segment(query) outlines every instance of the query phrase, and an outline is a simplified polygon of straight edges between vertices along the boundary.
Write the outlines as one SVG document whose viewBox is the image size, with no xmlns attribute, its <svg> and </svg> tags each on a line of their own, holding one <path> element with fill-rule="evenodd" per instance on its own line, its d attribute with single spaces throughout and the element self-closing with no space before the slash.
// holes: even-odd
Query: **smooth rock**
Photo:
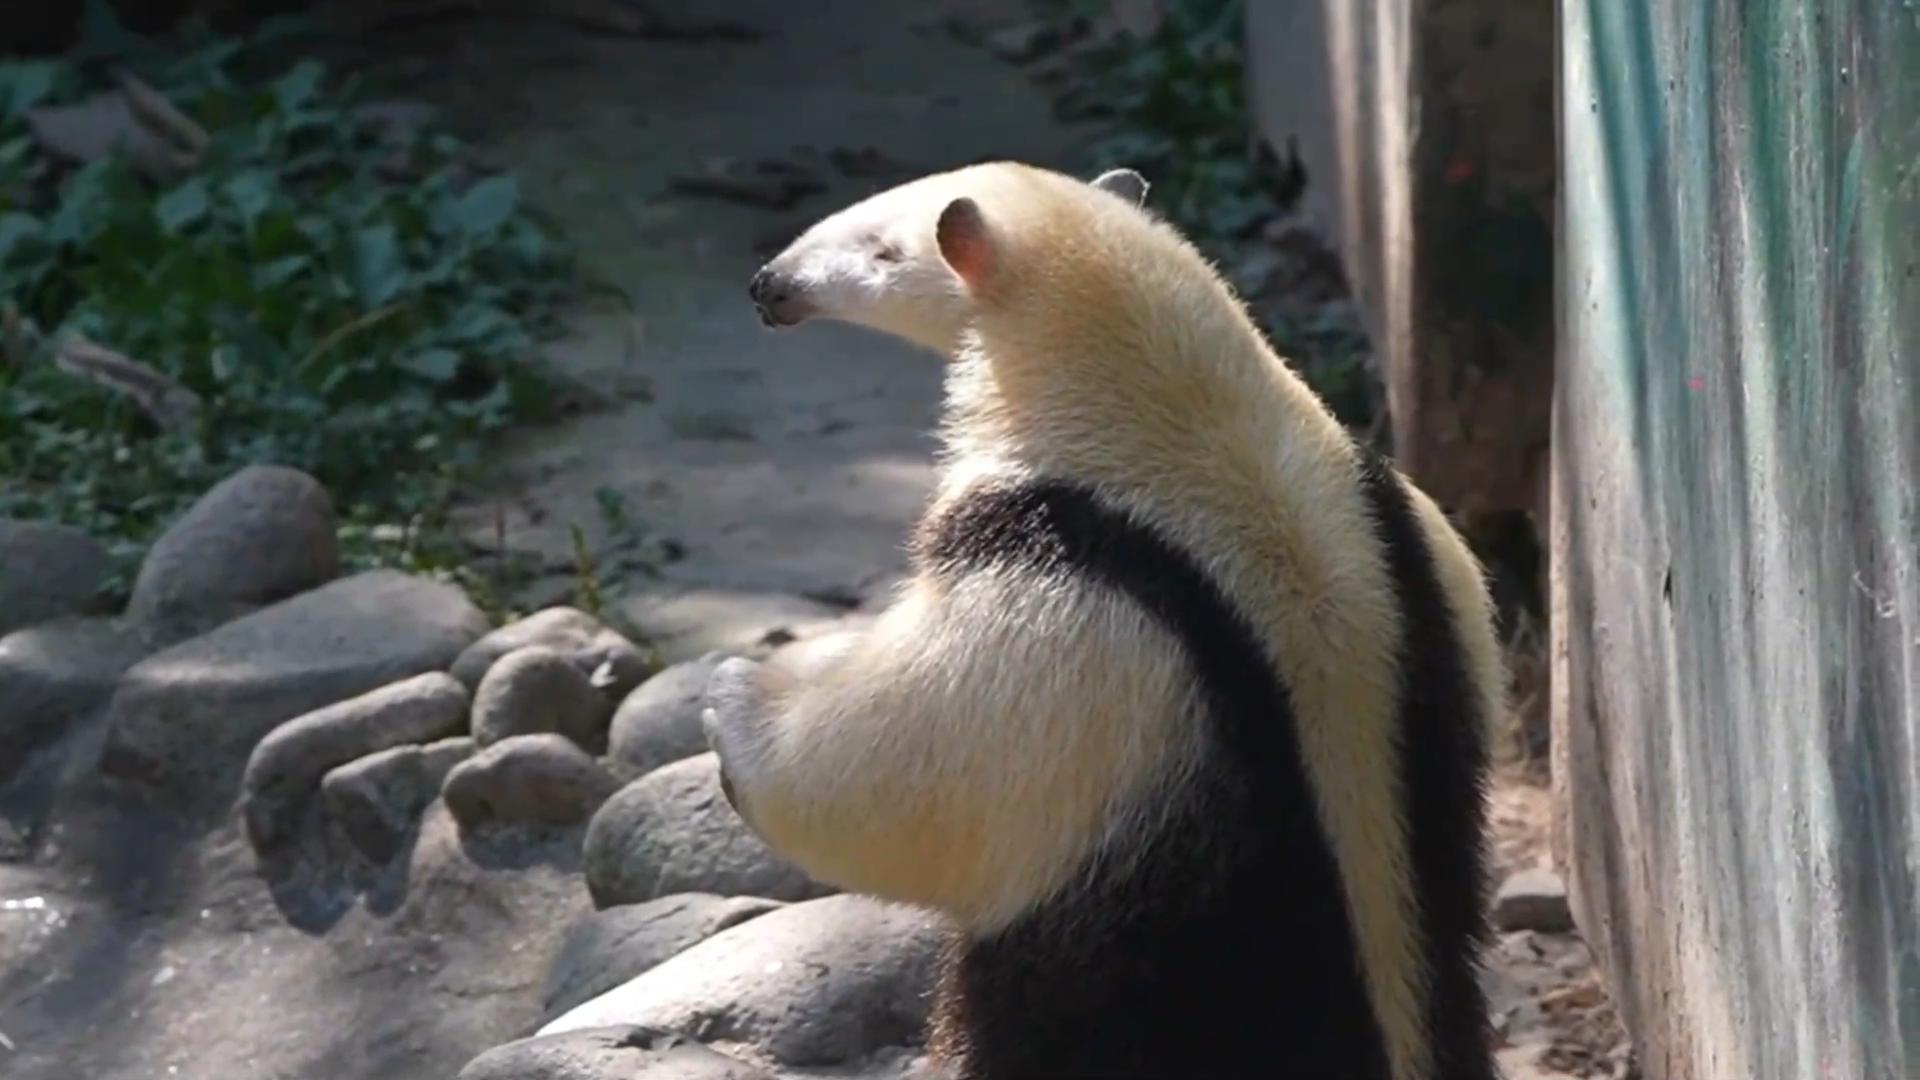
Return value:
<svg viewBox="0 0 1920 1080">
<path fill-rule="evenodd" d="M 834 890 L 809 878 L 803 871 L 768 848 L 735 813 L 720 791 L 718 758 L 710 752 L 659 768 L 626 786 L 601 807 L 587 829 L 583 855 L 588 886 L 597 907 L 643 902 L 674 893 L 693 892 L 757 896 L 794 901 L 832 894 Z"/>
<path fill-rule="evenodd" d="M 471 688 L 477 688 L 484 675 L 503 656 L 528 646 L 541 645 L 561 653 L 612 701 L 619 701 L 652 672 L 653 666 L 633 643 L 588 614 L 568 606 L 549 607 L 491 632 L 460 654 L 450 672 Z"/>
<path fill-rule="evenodd" d="M 708 747 L 700 719 L 706 683 L 713 670 L 728 654 L 715 650 L 699 658 L 673 665 L 646 680 L 621 703 L 611 721 L 608 756 L 643 773 L 706 751 Z"/>
<path fill-rule="evenodd" d="M 493 1048 L 472 1060 L 460 1072 L 456 1080 L 774 1080 L 770 1074 L 687 1039 L 647 1028 L 620 1025 L 522 1039 Z"/>
<path fill-rule="evenodd" d="M 93 617 L 72 617 L 38 624 L 0 637 L 0 782 L 10 777 L 34 748 L 53 740 L 106 704 L 125 671 L 150 651 L 138 629 L 121 620 Z"/>
<path fill-rule="evenodd" d="M 253 750 L 242 778 L 242 814 L 250 840 L 257 849 L 268 849 L 292 837 L 322 779 L 330 770 L 381 750 L 452 736 L 460 730 L 470 700 L 463 685 L 443 672 L 427 672 L 305 714 L 275 728 Z"/>
<path fill-rule="evenodd" d="M 508 737 L 455 766 L 447 775 L 441 796 L 463 828 L 470 829 L 493 822 L 565 825 L 585 820 L 618 789 L 618 780 L 570 739 L 552 732 Z"/>
<path fill-rule="evenodd" d="M 353 845 L 374 863 L 385 863 L 399 853 L 407 834 L 423 810 L 436 798 L 448 773 L 477 750 L 471 737 L 460 736 L 421 745 L 402 745 L 374 753 L 330 770 L 320 781 L 321 804 Z"/>
<path fill-rule="evenodd" d="M 710 936 L 785 906 L 780 901 L 754 897 L 725 897 L 704 893 L 682 893 L 642 903 L 609 908 L 586 915 L 569 930 L 556 957 L 543 994 L 543 1016 L 549 1020 L 637 976 Z"/>
<path fill-rule="evenodd" d="M 582 747 L 597 748 L 605 744 L 607 723 L 614 707 L 610 699 L 592 686 L 587 675 L 554 648 L 534 644 L 508 653 L 489 668 L 474 693 L 472 733 L 482 747 L 513 736 L 549 732 L 560 733 Z"/>
<path fill-rule="evenodd" d="M 486 619 L 457 587 L 380 569 L 349 577 L 260 611 L 152 656 L 129 670 L 109 706 L 111 727 L 101 768 L 107 773 L 199 799 L 224 798 L 256 743 L 285 721 L 418 674 L 442 669 L 486 629 Z"/>
<path fill-rule="evenodd" d="M 106 549 L 85 531 L 57 523 L 0 519 L 0 637 L 28 626 L 69 615 L 92 614 L 103 610 L 100 588 L 111 567 Z"/>
<path fill-rule="evenodd" d="M 333 580 L 340 568 L 334 508 L 327 491 L 308 474 L 283 466 L 255 465 L 241 469 L 209 490 L 154 543 L 140 568 L 127 613 L 138 621 L 205 628 L 234 615 L 299 594 Z"/>
<path fill-rule="evenodd" d="M 260 913 L 262 925 L 236 927 L 212 953 L 198 952 L 222 971 L 238 967 L 266 997 L 240 995 L 216 974 L 196 981 L 207 988 L 179 1014 L 200 1039 L 182 1045 L 207 1048 L 211 1063 L 192 1053 L 182 1058 L 179 1080 L 444 1080 L 482 1049 L 527 1034 L 545 975 L 564 932 L 590 905 L 578 875 L 578 836 L 564 833 L 499 835 L 494 846 L 465 836 L 437 800 L 424 811 L 412 841 L 390 870 L 406 884 L 395 908 L 373 910 L 370 895 L 353 905 L 324 933 L 290 934 L 271 907 Z M 280 1021 L 277 1031 L 250 1033 L 251 1060 L 229 1050 L 215 1030 L 227 1022 L 254 1024 L 264 1015 Z M 342 1043 L 342 1028 L 313 1033 L 310 1026 L 321 1016 L 339 1016 L 353 1036 Z M 300 1050 L 295 1056 L 276 1052 L 291 1040 Z M 231 1017 L 207 1012 L 218 1003 L 231 1010 Z M 346 985 L 323 990 L 332 979 L 346 979 Z M 259 974 L 277 968 L 283 972 L 271 979 Z M 422 1052 L 423 1039 L 442 1044 Z M 161 1068 L 153 1080 L 169 1080 Z"/>
<path fill-rule="evenodd" d="M 857 1061 L 882 1049 L 917 1043 L 923 1037 L 938 960 L 951 932 L 934 917 L 918 910 L 845 894 L 792 905 L 721 932 L 543 1026 L 543 1036 L 616 1024 L 636 1024 L 695 1035 L 707 1042 L 744 1045 L 773 1063 L 795 1067 L 839 1065 Z"/>
<path fill-rule="evenodd" d="M 1544 868 L 1528 868 L 1510 875 L 1500 886 L 1493 905 L 1492 920 L 1496 928 L 1502 931 L 1525 930 L 1546 933 L 1563 933 L 1572 931 L 1574 927 L 1565 886 L 1557 874 Z"/>
</svg>

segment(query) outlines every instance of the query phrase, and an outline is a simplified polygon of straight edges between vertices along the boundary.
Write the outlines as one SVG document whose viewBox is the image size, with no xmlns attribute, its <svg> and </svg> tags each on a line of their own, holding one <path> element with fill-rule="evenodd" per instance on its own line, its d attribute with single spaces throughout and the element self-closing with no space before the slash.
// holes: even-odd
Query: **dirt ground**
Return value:
<svg viewBox="0 0 1920 1080">
<path fill-rule="evenodd" d="M 1487 961 L 1487 978 L 1496 1032 L 1500 1039 L 1499 1059 L 1510 1080 L 1550 1080 L 1559 1076 L 1602 1080 L 1639 1080 L 1628 1042 L 1585 943 L 1575 933 L 1547 933 L 1523 930 L 1499 934 Z M 1500 877 L 1533 867 L 1552 868 L 1549 841 L 1552 796 L 1533 770 L 1511 761 L 1500 768 L 1492 795 L 1493 858 Z"/>
</svg>

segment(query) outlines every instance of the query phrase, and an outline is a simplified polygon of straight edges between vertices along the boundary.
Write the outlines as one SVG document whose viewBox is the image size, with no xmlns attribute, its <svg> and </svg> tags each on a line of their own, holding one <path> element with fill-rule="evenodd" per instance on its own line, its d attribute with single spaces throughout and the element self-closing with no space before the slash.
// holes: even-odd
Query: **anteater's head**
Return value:
<svg viewBox="0 0 1920 1080">
<path fill-rule="evenodd" d="M 1013 163 L 995 162 L 923 177 L 876 194 L 816 223 L 753 276 L 749 289 L 764 324 L 779 329 L 819 318 L 862 325 L 912 341 L 944 355 L 952 353 L 972 314 L 972 298 L 943 252 L 939 235 L 941 218 L 958 199 L 1018 199 L 1023 187 L 1032 184 L 1035 170 Z M 1137 206 L 1143 202 L 1149 185 L 1135 170 L 1117 169 L 1102 173 L 1090 186 Z"/>
</svg>

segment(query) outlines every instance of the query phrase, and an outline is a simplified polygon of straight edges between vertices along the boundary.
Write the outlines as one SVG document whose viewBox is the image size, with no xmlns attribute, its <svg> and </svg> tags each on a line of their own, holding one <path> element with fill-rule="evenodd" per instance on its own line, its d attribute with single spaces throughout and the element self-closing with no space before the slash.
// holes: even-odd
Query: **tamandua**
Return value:
<svg viewBox="0 0 1920 1080">
<path fill-rule="evenodd" d="M 932 1044 L 961 1077 L 1258 1077 L 1285 1080 L 1489 1080 L 1496 1075 L 1476 959 L 1485 934 L 1483 834 L 1488 732 L 1505 686 L 1482 568 L 1432 500 L 1349 435 L 1263 338 L 1230 288 L 1190 243 L 1144 207 L 1145 180 L 1121 169 L 1092 181 L 1005 161 L 920 178 L 822 220 L 754 276 L 750 292 L 770 326 L 833 318 L 888 331 L 950 356 L 940 482 L 913 539 L 913 573 L 885 613 L 804 681 L 737 659 L 715 672 L 704 718 L 733 806 L 768 843 L 825 883 L 946 912 L 961 929 L 937 1002 Z"/>
</svg>

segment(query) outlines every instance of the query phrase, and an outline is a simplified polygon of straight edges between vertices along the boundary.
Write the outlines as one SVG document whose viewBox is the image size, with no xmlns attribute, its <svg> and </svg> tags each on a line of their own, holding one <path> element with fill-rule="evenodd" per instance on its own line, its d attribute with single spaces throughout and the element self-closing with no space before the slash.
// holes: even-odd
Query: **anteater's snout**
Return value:
<svg viewBox="0 0 1920 1080">
<path fill-rule="evenodd" d="M 807 305 L 803 295 L 790 276 L 778 271 L 770 264 L 759 269 L 749 282 L 749 295 L 755 304 L 764 325 L 771 327 L 790 326 L 803 320 L 807 314 Z"/>
</svg>

